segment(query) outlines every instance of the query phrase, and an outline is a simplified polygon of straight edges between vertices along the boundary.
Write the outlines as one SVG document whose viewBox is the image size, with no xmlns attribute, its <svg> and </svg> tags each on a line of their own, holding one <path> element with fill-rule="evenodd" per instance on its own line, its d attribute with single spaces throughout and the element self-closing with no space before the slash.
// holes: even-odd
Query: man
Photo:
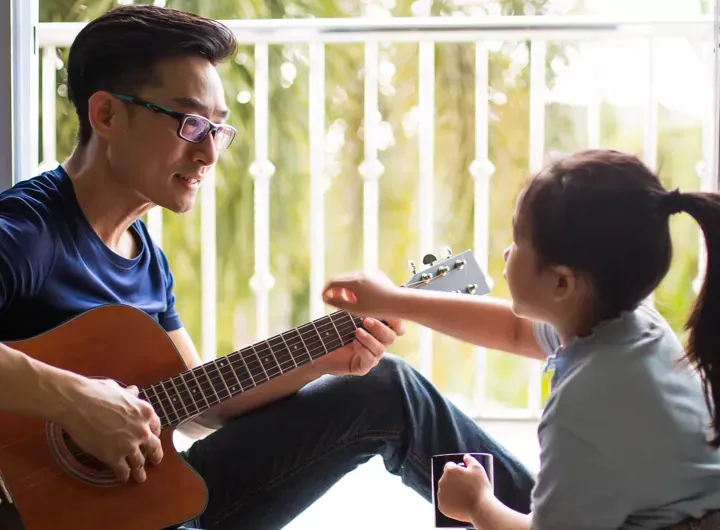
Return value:
<svg viewBox="0 0 720 530">
<path fill-rule="evenodd" d="M 175 308 L 172 273 L 161 249 L 154 243 L 140 217 L 155 205 L 180 214 L 191 208 L 206 172 L 234 139 L 235 130 L 224 122 L 228 113 L 216 64 L 234 54 L 236 43 L 230 30 L 210 20 L 173 10 L 149 6 L 128 6 L 115 9 L 87 25 L 72 44 L 68 64 L 68 94 L 79 116 L 78 146 L 58 169 L 20 183 L 0 195 L 0 341 L 30 338 L 100 304 L 121 303 L 139 308 L 160 322 L 190 368 L 201 360 Z M 379 453 L 388 469 L 426 498 L 430 498 L 429 456 L 440 452 L 489 451 L 496 455 L 496 492 L 512 508 L 526 511 L 532 477 L 413 369 L 395 357 L 383 357 L 383 352 L 404 330 L 403 322 L 367 319 L 352 344 L 210 409 L 184 429 L 203 428 L 213 431 L 182 455 L 205 479 L 211 496 L 206 510 L 195 524 L 205 529 L 280 528 L 290 521 L 348 472 Z M 61 424 L 81 447 L 110 466 L 120 479 L 144 482 L 146 465 L 162 465 L 159 417 L 149 404 L 137 398 L 137 389 L 124 390 L 112 382 L 93 380 L 48 366 L 4 345 L 0 349 L 0 411 L 49 419 Z M 357 505 L 372 501 L 371 490 Z"/>
</svg>

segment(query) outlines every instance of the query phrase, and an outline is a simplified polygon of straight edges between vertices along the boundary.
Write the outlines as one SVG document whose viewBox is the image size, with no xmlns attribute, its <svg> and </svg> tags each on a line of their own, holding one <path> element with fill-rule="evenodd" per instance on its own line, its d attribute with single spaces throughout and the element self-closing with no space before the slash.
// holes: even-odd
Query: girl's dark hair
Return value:
<svg viewBox="0 0 720 530">
<path fill-rule="evenodd" d="M 720 195 L 712 193 L 682 193 L 665 189 L 656 175 L 634 156 L 611 150 L 589 150 L 572 155 L 553 164 L 529 181 L 520 199 L 517 221 L 518 233 L 529 238 L 539 258 L 541 266 L 564 265 L 589 277 L 595 291 L 599 318 L 610 318 L 634 309 L 655 290 L 668 271 L 672 256 L 668 217 L 675 213 L 686 212 L 696 220 L 703 231 L 707 250 L 707 265 L 703 285 L 686 325 L 690 333 L 686 352 L 689 359 L 695 363 L 701 375 L 707 403 L 712 412 L 715 435 L 710 444 L 717 449 L 720 444 Z"/>
<path fill-rule="evenodd" d="M 177 10 L 147 5 L 129 5 L 115 8 L 88 23 L 78 34 L 70 49 L 67 70 L 67 82 L 68 96 L 75 108 L 79 119 L 78 141 L 81 146 L 86 145 L 90 138 L 92 131 L 88 116 L 88 102 L 93 93 L 102 90 L 134 93 L 147 86 L 160 83 L 153 68 L 160 60 L 182 56 L 200 56 L 215 64 L 228 58 L 236 51 L 236 41 L 234 35 L 226 26 L 206 18 Z"/>
</svg>

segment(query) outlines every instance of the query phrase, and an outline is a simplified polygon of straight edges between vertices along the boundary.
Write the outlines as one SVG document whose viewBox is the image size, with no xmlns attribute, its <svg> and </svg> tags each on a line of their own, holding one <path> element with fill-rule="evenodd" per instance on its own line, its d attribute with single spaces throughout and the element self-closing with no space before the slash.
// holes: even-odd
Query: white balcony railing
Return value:
<svg viewBox="0 0 720 530">
<path fill-rule="evenodd" d="M 433 227 L 434 77 L 435 42 L 475 42 L 475 159 L 468 168 L 468 177 L 474 180 L 474 248 L 479 263 L 487 270 L 489 241 L 489 184 L 495 168 L 488 156 L 488 41 L 531 40 L 530 69 L 529 171 L 535 171 L 543 165 L 546 97 L 545 62 L 547 40 L 587 41 L 589 47 L 605 40 L 631 37 L 645 40 L 647 46 L 646 99 L 643 156 L 651 168 L 656 166 L 658 129 L 658 100 L 653 68 L 656 38 L 681 37 L 706 46 L 705 64 L 709 73 L 717 70 L 711 42 L 717 42 L 711 16 L 672 20 L 631 20 L 549 16 L 545 17 L 368 19 L 237 20 L 223 21 L 234 31 L 240 43 L 255 45 L 254 111 L 255 115 L 255 159 L 248 172 L 255 182 L 255 273 L 250 281 L 256 299 L 258 340 L 268 334 L 269 294 L 275 284 L 269 264 L 269 183 L 275 169 L 268 157 L 268 45 L 283 43 L 303 43 L 309 46 L 310 67 L 309 136 L 311 187 L 311 245 L 310 289 L 317 294 L 325 281 L 324 201 L 322 182 L 325 146 L 325 44 L 330 43 L 363 43 L 365 48 L 364 83 L 364 159 L 357 170 L 363 182 L 363 247 L 365 267 L 375 267 L 378 262 L 378 182 L 383 174 L 373 129 L 378 107 L 378 47 L 380 42 L 419 42 L 419 201 L 424 215 L 420 217 L 420 249 L 431 249 L 434 241 Z M 204 186 L 201 202 L 203 319 L 202 324 L 202 354 L 207 360 L 216 357 L 215 302 L 216 295 L 215 196 L 213 179 Z M 40 23 L 37 27 L 41 79 L 35 80 L 30 72 L 23 73 L 28 95 L 40 88 L 43 116 L 55 116 L 55 48 L 69 46 L 83 25 L 75 23 Z M 710 97 L 703 127 L 700 187 L 717 190 L 717 100 Z M 43 150 L 40 165 L 29 156 L 26 167 L 46 167 L 56 164 L 54 119 L 42 120 Z M 541 410 L 541 366 L 537 362 L 532 371 L 527 407 L 511 416 L 537 417 Z M 480 414 L 490 415 L 482 405 L 485 400 L 485 352 L 479 348 L 476 353 L 474 401 Z M 587 107 L 589 147 L 599 145 L 599 101 L 592 97 Z M 432 337 L 426 329 L 421 335 L 420 370 L 432 377 Z M 27 129 L 21 133 L 37 139 L 37 116 L 31 106 L 17 110 Z M 153 212 L 148 222 L 156 238 L 161 238 L 161 216 Z M 321 298 L 312 296 L 310 312 L 313 319 L 324 312 Z"/>
</svg>

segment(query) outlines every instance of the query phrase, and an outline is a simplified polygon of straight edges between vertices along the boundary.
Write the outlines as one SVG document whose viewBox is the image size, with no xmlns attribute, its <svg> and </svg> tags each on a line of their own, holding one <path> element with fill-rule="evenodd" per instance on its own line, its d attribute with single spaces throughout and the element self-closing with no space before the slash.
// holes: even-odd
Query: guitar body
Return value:
<svg viewBox="0 0 720 530">
<path fill-rule="evenodd" d="M 177 453 L 173 444 L 173 429 L 164 429 L 161 436 L 164 456 L 160 466 L 147 465 L 147 480 L 143 483 L 116 483 L 105 467 L 88 455 L 78 454 L 80 450 L 65 437 L 59 427 L 40 420 L 0 413 L 0 477 L 8 490 L 22 523 L 19 527 L 28 530 L 157 530 L 193 519 L 205 509 L 208 494 L 204 481 Z M 142 388 L 186 370 L 185 364 L 165 331 L 144 312 L 125 306 L 104 306 L 87 312 L 40 336 L 10 345 L 32 357 L 50 365 L 87 376 L 113 379 L 122 385 Z M 0 517 L 0 530 L 4 530 Z"/>
</svg>

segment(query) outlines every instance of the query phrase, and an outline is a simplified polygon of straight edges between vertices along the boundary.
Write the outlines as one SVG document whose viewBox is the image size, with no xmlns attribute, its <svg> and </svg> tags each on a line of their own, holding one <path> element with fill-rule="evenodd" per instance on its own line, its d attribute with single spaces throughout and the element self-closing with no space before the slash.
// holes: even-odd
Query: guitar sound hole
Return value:
<svg viewBox="0 0 720 530">
<path fill-rule="evenodd" d="M 70 454 L 77 462 L 83 466 L 96 471 L 101 471 L 105 472 L 109 470 L 108 466 L 93 456 L 81 449 L 74 441 L 66 431 L 62 430 L 62 438 L 65 445 Z"/>
<path fill-rule="evenodd" d="M 46 429 L 47 440 L 51 451 L 57 463 L 68 476 L 88 485 L 98 487 L 108 487 L 123 484 L 115 476 L 112 470 L 99 460 L 81 449 L 61 426 L 52 422 L 46 422 Z"/>
</svg>

